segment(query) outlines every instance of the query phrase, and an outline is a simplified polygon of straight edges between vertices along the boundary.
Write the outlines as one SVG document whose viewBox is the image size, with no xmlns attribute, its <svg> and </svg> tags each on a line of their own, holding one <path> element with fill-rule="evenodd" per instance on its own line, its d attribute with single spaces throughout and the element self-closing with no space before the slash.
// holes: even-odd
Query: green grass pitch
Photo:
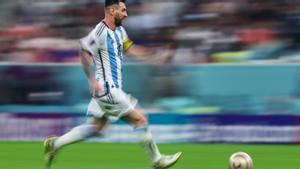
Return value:
<svg viewBox="0 0 300 169">
<path fill-rule="evenodd" d="M 182 157 L 175 166 L 171 167 L 173 169 L 228 169 L 228 159 L 231 154 L 238 151 L 243 151 L 248 153 L 252 156 L 254 163 L 254 169 L 300 169 L 300 147 L 296 145 L 253 145 L 241 144 L 237 145 L 227 144 L 158 144 L 163 153 L 174 153 L 177 151 L 183 151 L 183 156 Z M 142 148 L 137 144 L 100 143 L 78 143 L 67 147 L 59 153 L 52 168 L 53 169 L 150 169 L 150 162 L 144 153 Z M 43 160 L 43 148 L 41 142 L 0 142 L 0 169 L 44 169 Z"/>
</svg>

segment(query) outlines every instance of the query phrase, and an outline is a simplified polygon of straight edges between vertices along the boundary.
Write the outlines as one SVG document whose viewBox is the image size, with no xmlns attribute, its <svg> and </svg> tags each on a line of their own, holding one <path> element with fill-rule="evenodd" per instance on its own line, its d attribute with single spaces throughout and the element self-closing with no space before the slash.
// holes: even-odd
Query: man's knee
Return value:
<svg viewBox="0 0 300 169">
<path fill-rule="evenodd" d="M 135 109 L 129 113 L 125 116 L 124 115 L 121 119 L 125 121 L 131 125 L 136 128 L 146 125 L 147 125 L 148 121 L 147 117 L 144 115 L 142 110 L 138 109 Z"/>
<path fill-rule="evenodd" d="M 142 126 L 148 123 L 148 119 L 144 116 L 143 115 L 141 116 L 140 117 L 138 120 L 136 125 L 137 127 Z"/>
</svg>

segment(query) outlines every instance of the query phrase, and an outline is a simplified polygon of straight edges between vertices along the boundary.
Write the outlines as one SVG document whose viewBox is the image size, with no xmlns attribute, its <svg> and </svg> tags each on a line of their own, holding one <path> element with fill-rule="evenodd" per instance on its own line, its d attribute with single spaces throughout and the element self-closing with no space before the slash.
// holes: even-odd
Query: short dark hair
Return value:
<svg viewBox="0 0 300 169">
<path fill-rule="evenodd" d="M 125 3 L 126 0 L 105 0 L 105 8 L 109 7 L 110 6 L 115 4 L 119 4 L 121 2 Z"/>
</svg>

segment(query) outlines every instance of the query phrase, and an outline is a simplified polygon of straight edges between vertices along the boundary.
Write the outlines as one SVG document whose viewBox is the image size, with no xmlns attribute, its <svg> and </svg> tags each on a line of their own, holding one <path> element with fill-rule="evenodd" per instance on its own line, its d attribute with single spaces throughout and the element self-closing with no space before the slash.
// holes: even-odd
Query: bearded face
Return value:
<svg viewBox="0 0 300 169">
<path fill-rule="evenodd" d="M 115 24 L 117 27 L 122 25 L 122 19 L 118 16 L 120 15 L 116 15 L 115 18 Z"/>
<path fill-rule="evenodd" d="M 116 6 L 115 11 L 115 15 L 114 20 L 115 24 L 117 27 L 122 25 L 122 21 L 127 17 L 127 9 L 125 3 L 121 2 L 120 2 L 118 6 Z"/>
</svg>

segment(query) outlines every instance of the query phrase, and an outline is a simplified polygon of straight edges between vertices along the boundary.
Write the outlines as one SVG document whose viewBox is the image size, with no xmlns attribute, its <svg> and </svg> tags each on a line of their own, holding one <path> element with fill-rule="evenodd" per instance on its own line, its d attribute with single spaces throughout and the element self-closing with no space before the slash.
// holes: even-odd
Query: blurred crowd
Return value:
<svg viewBox="0 0 300 169">
<path fill-rule="evenodd" d="M 300 60 L 299 42 L 300 38 L 300 0 L 294 0 L 127 0 L 129 16 L 124 23 L 130 37 L 135 43 L 148 46 L 157 45 L 169 45 L 174 52 L 171 62 L 175 64 L 182 63 L 198 63 L 251 62 L 296 62 Z M 34 63 L 78 63 L 78 39 L 87 34 L 104 16 L 104 0 L 0 0 L 0 62 Z"/>
</svg>

